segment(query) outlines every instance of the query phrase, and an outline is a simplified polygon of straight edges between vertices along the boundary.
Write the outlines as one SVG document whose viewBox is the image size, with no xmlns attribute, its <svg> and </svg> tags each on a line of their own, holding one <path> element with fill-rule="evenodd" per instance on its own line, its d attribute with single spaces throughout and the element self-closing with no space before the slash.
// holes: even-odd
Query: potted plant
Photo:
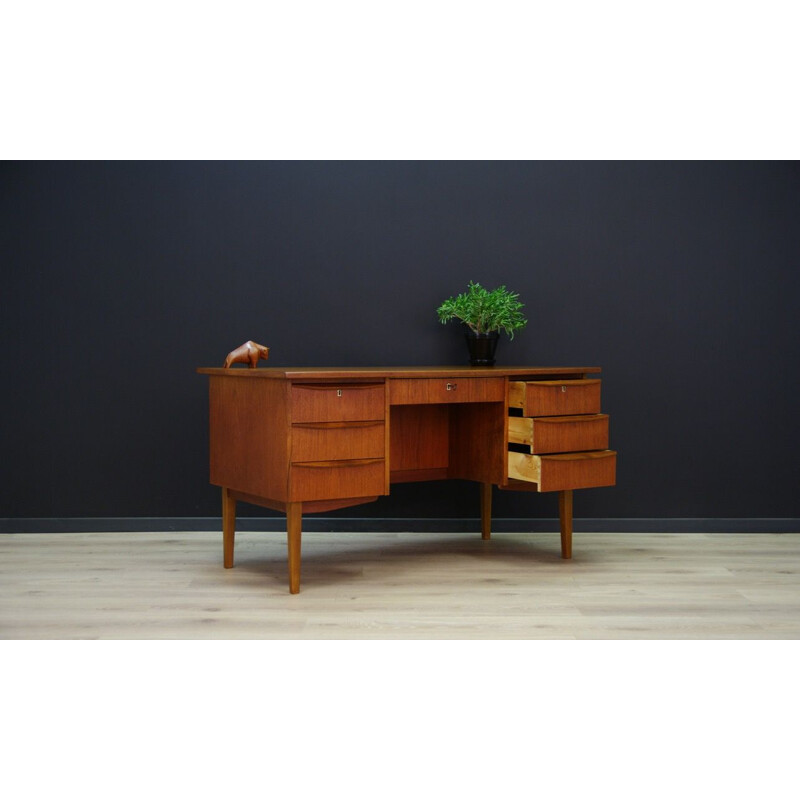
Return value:
<svg viewBox="0 0 800 800">
<path fill-rule="evenodd" d="M 503 284 L 490 292 L 478 283 L 470 281 L 466 292 L 445 301 L 437 310 L 440 321 L 444 324 L 453 319 L 459 319 L 470 328 L 465 334 L 470 352 L 470 364 L 474 366 L 491 366 L 496 362 L 494 357 L 500 330 L 504 331 L 512 340 L 516 331 L 525 327 L 527 320 L 520 312 L 524 305 L 518 301 L 518 295 L 508 291 Z"/>
</svg>

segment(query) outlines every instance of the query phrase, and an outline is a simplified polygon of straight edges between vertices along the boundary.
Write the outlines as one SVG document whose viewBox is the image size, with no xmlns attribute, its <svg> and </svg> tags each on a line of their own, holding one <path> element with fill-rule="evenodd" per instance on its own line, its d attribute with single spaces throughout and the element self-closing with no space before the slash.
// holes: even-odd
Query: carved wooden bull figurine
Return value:
<svg viewBox="0 0 800 800">
<path fill-rule="evenodd" d="M 228 368 L 235 363 L 247 363 L 251 369 L 255 369 L 259 359 L 268 359 L 269 347 L 261 345 L 250 340 L 244 343 L 229 353 L 225 359 L 224 368 Z"/>
</svg>

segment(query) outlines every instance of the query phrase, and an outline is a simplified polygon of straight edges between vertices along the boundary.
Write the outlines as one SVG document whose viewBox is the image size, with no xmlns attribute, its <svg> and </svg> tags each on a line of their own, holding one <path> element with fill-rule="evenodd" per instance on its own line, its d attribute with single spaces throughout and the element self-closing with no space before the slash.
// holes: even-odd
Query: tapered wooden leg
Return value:
<svg viewBox="0 0 800 800">
<path fill-rule="evenodd" d="M 222 514 L 223 536 L 223 563 L 225 568 L 232 568 L 234 564 L 234 547 L 235 531 L 236 509 L 236 500 L 231 497 L 229 489 L 222 487 Z"/>
<path fill-rule="evenodd" d="M 301 551 L 302 504 L 297 502 L 288 503 L 286 512 L 287 520 L 289 585 L 290 593 L 294 594 L 299 593 L 300 583 Z"/>
<path fill-rule="evenodd" d="M 492 491 L 492 483 L 481 483 L 481 515 L 482 539 L 487 540 L 491 539 Z"/>
<path fill-rule="evenodd" d="M 563 559 L 570 559 L 572 555 L 573 504 L 573 490 L 563 490 L 559 492 L 559 510 L 561 537 L 561 554 Z"/>
</svg>

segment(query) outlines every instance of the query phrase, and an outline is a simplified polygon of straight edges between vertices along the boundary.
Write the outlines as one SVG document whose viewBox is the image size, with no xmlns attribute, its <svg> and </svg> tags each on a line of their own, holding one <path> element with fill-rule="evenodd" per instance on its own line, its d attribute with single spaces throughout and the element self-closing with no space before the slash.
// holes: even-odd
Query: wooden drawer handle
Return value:
<svg viewBox="0 0 800 800">
<path fill-rule="evenodd" d="M 326 391 L 331 391 L 336 390 L 339 397 L 344 389 L 349 390 L 373 389 L 381 387 L 385 384 L 379 383 L 365 383 L 343 384 L 311 384 L 295 383 L 292 387 L 305 390 Z"/>
<path fill-rule="evenodd" d="M 294 423 L 292 427 L 317 430 L 327 430 L 344 428 L 351 429 L 364 428 L 376 426 L 384 426 L 384 420 L 375 420 L 373 421 L 346 421 L 299 423 Z"/>
<path fill-rule="evenodd" d="M 337 460 L 329 461 L 296 462 L 292 465 L 296 467 L 313 468 L 322 468 L 326 469 L 335 468 L 354 467 L 365 466 L 384 462 L 384 458 L 370 458 L 366 459 Z"/>
</svg>

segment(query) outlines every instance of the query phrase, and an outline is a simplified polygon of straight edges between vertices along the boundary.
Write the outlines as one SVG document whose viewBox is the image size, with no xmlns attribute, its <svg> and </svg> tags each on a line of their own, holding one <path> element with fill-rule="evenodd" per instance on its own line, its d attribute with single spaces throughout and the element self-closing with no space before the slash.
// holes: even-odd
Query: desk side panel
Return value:
<svg viewBox="0 0 800 800">
<path fill-rule="evenodd" d="M 288 382 L 280 380 L 246 380 L 233 376 L 213 376 L 209 377 L 210 423 L 210 483 L 237 491 L 279 501 L 287 501 L 289 459 Z"/>
</svg>

